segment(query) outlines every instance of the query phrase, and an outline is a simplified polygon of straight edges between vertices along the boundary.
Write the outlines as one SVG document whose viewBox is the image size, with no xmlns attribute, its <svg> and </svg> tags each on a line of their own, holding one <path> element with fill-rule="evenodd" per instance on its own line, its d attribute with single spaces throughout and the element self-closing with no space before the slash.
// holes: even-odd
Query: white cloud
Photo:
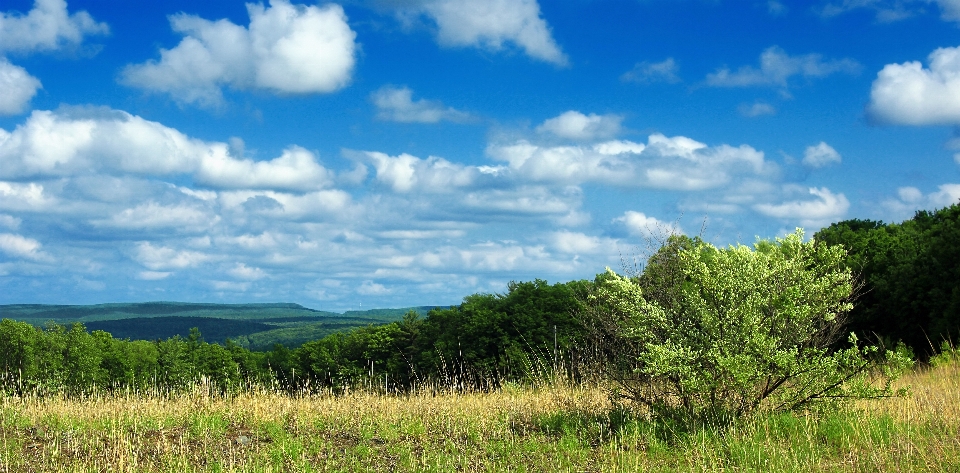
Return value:
<svg viewBox="0 0 960 473">
<path fill-rule="evenodd" d="M 225 19 L 213 21 L 181 13 L 170 18 L 172 29 L 186 37 L 171 50 L 161 49 L 161 59 L 126 67 L 122 73 L 122 82 L 127 85 L 168 94 L 181 103 L 194 103 L 204 106 L 218 106 L 222 101 L 222 86 L 228 86 L 238 90 L 261 89 L 283 94 L 327 93 L 347 86 L 355 63 L 355 32 L 350 29 L 342 7 L 332 3 L 321 7 L 293 5 L 285 0 L 272 0 L 266 9 L 262 4 L 246 4 L 251 23 L 247 29 Z"/>
<path fill-rule="evenodd" d="M 411 240 L 428 239 L 444 239 L 459 238 L 464 236 L 466 232 L 462 230 L 389 230 L 376 233 L 380 238 L 391 239 Z"/>
<path fill-rule="evenodd" d="M 787 13 L 788 9 L 783 3 L 777 0 L 768 0 L 767 5 L 767 9 L 769 14 L 773 16 L 781 16 Z"/>
<path fill-rule="evenodd" d="M 9 229 L 14 230 L 18 229 L 21 223 L 22 223 L 22 219 L 8 215 L 0 214 L 0 225 Z"/>
<path fill-rule="evenodd" d="M 539 186 L 521 186 L 510 189 L 494 189 L 477 191 L 466 193 L 461 199 L 460 205 L 473 212 L 482 215 L 486 213 L 494 213 L 517 214 L 532 216 L 539 215 L 550 215 L 563 218 L 570 214 L 578 206 L 581 197 L 578 190 L 571 189 L 560 195 L 545 187 Z"/>
<path fill-rule="evenodd" d="M 204 262 L 211 260 L 211 257 L 204 253 L 186 250 L 180 251 L 169 247 L 161 246 L 154 246 L 152 243 L 144 241 L 139 243 L 135 250 L 134 258 L 145 267 L 154 271 L 161 271 L 183 269 L 197 266 Z"/>
<path fill-rule="evenodd" d="M 585 115 L 578 111 L 570 110 L 556 117 L 545 120 L 542 124 L 537 127 L 537 131 L 541 133 L 550 133 L 558 137 L 573 140 L 591 140 L 615 137 L 621 130 L 622 116 L 609 114 L 604 116 L 595 114 Z"/>
<path fill-rule="evenodd" d="M 775 107 L 770 104 L 763 102 L 756 102 L 752 104 L 741 104 L 738 109 L 739 113 L 744 116 L 753 118 L 756 117 L 770 115 L 775 115 L 777 111 Z"/>
<path fill-rule="evenodd" d="M 390 290 L 385 287 L 384 285 L 370 281 L 364 281 L 361 286 L 356 289 L 356 292 L 362 295 L 382 295 L 389 294 Z"/>
<path fill-rule="evenodd" d="M 947 184 L 939 185 L 937 191 L 924 195 L 922 191 L 914 187 L 899 187 L 896 199 L 888 199 L 881 203 L 881 207 L 891 216 L 891 220 L 897 221 L 909 218 L 918 210 L 924 209 L 928 210 L 937 209 L 960 203 L 960 184 Z"/>
<path fill-rule="evenodd" d="M 236 292 L 245 292 L 249 290 L 250 286 L 250 282 L 223 281 L 214 280 L 209 281 L 210 286 L 219 291 Z"/>
<path fill-rule="evenodd" d="M 56 205 L 57 200 L 45 193 L 43 185 L 35 183 L 28 183 L 24 184 L 11 182 L 0 181 L 0 202 L 5 210 L 12 211 L 16 210 L 23 211 L 40 211 L 52 208 Z"/>
<path fill-rule="evenodd" d="M 627 211 L 621 216 L 613 219 L 613 223 L 619 224 L 625 227 L 629 234 L 635 236 L 639 236 L 648 239 L 652 238 L 658 240 L 670 235 L 680 235 L 684 233 L 678 223 L 670 223 L 648 216 L 641 212 L 631 211 Z"/>
<path fill-rule="evenodd" d="M 26 122 L 10 133 L 0 129 L 0 177 L 63 176 L 88 174 L 92 171 L 117 171 L 150 176 L 177 175 L 192 175 L 197 183 L 219 188 L 285 189 L 303 191 L 322 188 L 332 183 L 333 175 L 317 162 L 314 154 L 295 146 L 286 149 L 281 156 L 269 161 L 258 161 L 230 156 L 230 145 L 220 142 L 206 142 L 191 138 L 174 129 L 123 112 L 108 110 L 67 110 L 62 112 L 34 111 Z"/>
<path fill-rule="evenodd" d="M 166 278 L 173 274 L 172 272 L 150 271 L 141 271 L 137 274 L 137 278 L 142 280 L 151 281 L 161 280 Z"/>
<path fill-rule="evenodd" d="M 35 0 L 33 8 L 25 15 L 13 12 L 0 12 L 0 54 L 7 52 L 22 52 L 49 51 L 79 45 L 85 36 L 110 33 L 106 23 L 98 23 L 85 11 L 68 14 L 66 0 Z"/>
<path fill-rule="evenodd" d="M 924 68 L 918 60 L 899 64 L 888 64 L 878 74 L 871 88 L 871 100 L 868 106 L 868 114 L 876 120 L 896 124 L 913 125 L 960 124 L 960 47 L 939 48 L 928 56 L 929 68 Z"/>
<path fill-rule="evenodd" d="M 948 21 L 960 22 L 960 1 L 956 0 L 934 0 L 939 6 L 941 10 L 941 18 Z"/>
<path fill-rule="evenodd" d="M 725 66 L 706 76 L 706 85 L 720 87 L 738 87 L 769 86 L 786 88 L 790 78 L 797 76 L 808 78 L 819 78 L 838 73 L 857 74 L 861 66 L 855 61 L 851 59 L 844 59 L 824 61 L 820 54 L 811 54 L 791 56 L 778 46 L 773 46 L 760 53 L 760 67 L 742 66 L 735 73 Z"/>
<path fill-rule="evenodd" d="M 842 0 L 841 2 L 828 4 L 820 10 L 821 15 L 828 17 L 839 15 L 857 9 L 865 8 L 873 10 L 876 14 L 877 21 L 884 23 L 889 23 L 902 20 L 923 13 L 926 5 L 933 3 L 938 4 L 942 20 L 960 22 L 960 1 L 954 0 Z"/>
<path fill-rule="evenodd" d="M 482 173 L 479 169 L 450 162 L 442 158 L 432 156 L 425 160 L 408 154 L 402 154 L 398 156 L 392 156 L 379 152 L 364 152 L 363 154 L 369 159 L 376 170 L 376 180 L 386 185 L 396 192 L 405 193 L 414 190 L 429 192 L 450 192 L 456 189 L 469 186 L 477 180 Z"/>
<path fill-rule="evenodd" d="M 31 76 L 24 68 L 11 64 L 6 58 L 0 57 L 0 90 L 4 91 L 0 95 L 0 115 L 13 115 L 21 113 L 27 109 L 29 103 L 36 94 L 37 90 L 41 88 L 41 84 L 38 78 Z M 0 39 L 0 45 L 2 45 L 2 39 Z"/>
<path fill-rule="evenodd" d="M 530 57 L 565 67 L 568 63 L 568 59 L 554 40 L 546 22 L 541 16 L 540 7 L 536 0 L 423 0 L 417 2 L 417 10 L 432 18 L 438 27 L 437 38 L 441 45 L 451 47 L 462 47 L 466 46 L 479 47 L 494 51 L 503 50 L 505 43 L 511 43 L 519 47 Z"/>
<path fill-rule="evenodd" d="M 620 76 L 621 80 L 627 82 L 634 82 L 642 84 L 647 84 L 660 82 L 671 83 L 676 83 L 681 82 L 678 72 L 679 68 L 673 58 L 669 57 L 663 61 L 656 63 L 651 63 L 646 61 L 638 63 L 629 71 Z"/>
<path fill-rule="evenodd" d="M 471 119 L 470 114 L 443 105 L 440 101 L 421 99 L 413 101 L 411 89 L 404 87 L 398 88 L 387 84 L 371 94 L 371 99 L 378 110 L 377 119 L 407 123 L 436 123 L 442 121 L 462 122 Z"/>
<path fill-rule="evenodd" d="M 125 209 L 113 215 L 109 219 L 93 220 L 93 225 L 123 229 L 142 229 L 146 230 L 169 229 L 192 231 L 201 231 L 215 225 L 220 218 L 200 208 L 181 205 L 173 206 L 164 206 L 154 202 L 148 202 L 137 206 Z"/>
<path fill-rule="evenodd" d="M 261 279 L 265 277 L 266 273 L 258 267 L 250 267 L 239 261 L 236 265 L 227 272 L 235 278 L 252 281 Z"/>
<path fill-rule="evenodd" d="M 604 155 L 618 155 L 626 153 L 630 153 L 637 154 L 642 153 L 646 146 L 640 143 L 636 143 L 628 140 L 612 140 L 594 145 L 593 149 L 597 152 Z"/>
<path fill-rule="evenodd" d="M 606 250 L 609 251 L 615 247 L 615 242 L 595 236 L 588 235 L 578 232 L 562 231 L 552 233 L 552 246 L 561 252 L 569 254 L 592 254 Z"/>
<path fill-rule="evenodd" d="M 202 158 L 196 175 L 199 181 L 216 187 L 229 188 L 262 188 L 302 190 L 322 188 L 332 184 L 333 178 L 332 173 L 316 162 L 316 158 L 311 152 L 293 145 L 282 152 L 281 156 L 269 161 L 254 161 L 250 159 L 237 159 L 224 153 L 211 153 Z"/>
<path fill-rule="evenodd" d="M 646 146 L 630 142 L 608 142 L 589 147 L 583 146 L 565 146 L 543 147 L 522 140 L 511 144 L 489 146 L 487 152 L 492 158 L 508 162 L 510 167 L 518 176 L 538 182 L 582 183 L 597 182 L 622 186 L 685 190 L 699 190 L 721 186 L 729 182 L 737 175 L 767 175 L 772 166 L 764 160 L 764 153 L 746 145 L 736 147 L 725 145 L 711 147 L 686 137 L 667 137 L 661 134 L 649 135 Z"/>
<path fill-rule="evenodd" d="M 758 204 L 754 206 L 755 210 L 764 215 L 786 220 L 798 221 L 804 226 L 810 228 L 818 228 L 839 220 L 846 215 L 850 205 L 843 193 L 834 194 L 828 188 L 810 188 L 806 191 L 816 199 L 797 200 L 787 201 L 780 204 Z"/>
<path fill-rule="evenodd" d="M 50 256 L 40 250 L 42 245 L 36 240 L 24 237 L 20 235 L 7 233 L 0 233 L 0 251 L 1 251 L 13 257 L 37 261 L 51 261 Z"/>
<path fill-rule="evenodd" d="M 813 146 L 808 146 L 805 151 L 802 163 L 808 167 L 819 168 L 832 164 L 841 162 L 841 155 L 833 148 L 825 142 L 821 142 Z"/>
</svg>

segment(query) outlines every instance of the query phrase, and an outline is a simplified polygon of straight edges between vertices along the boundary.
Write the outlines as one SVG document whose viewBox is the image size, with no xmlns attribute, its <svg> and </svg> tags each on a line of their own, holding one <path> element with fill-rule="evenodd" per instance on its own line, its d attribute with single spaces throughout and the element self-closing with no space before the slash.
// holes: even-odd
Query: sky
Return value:
<svg viewBox="0 0 960 473">
<path fill-rule="evenodd" d="M 618 271 L 670 233 L 697 235 L 716 245 L 749 244 L 804 228 L 808 236 L 832 222 L 855 218 L 895 222 L 960 201 L 960 0 L 349 0 L 339 3 L 210 1 L 2 0 L 0 4 L 0 303 L 82 304 L 137 301 L 294 302 L 324 310 L 456 304 L 472 293 L 504 293 L 510 281 L 591 279 L 607 267 Z"/>
</svg>

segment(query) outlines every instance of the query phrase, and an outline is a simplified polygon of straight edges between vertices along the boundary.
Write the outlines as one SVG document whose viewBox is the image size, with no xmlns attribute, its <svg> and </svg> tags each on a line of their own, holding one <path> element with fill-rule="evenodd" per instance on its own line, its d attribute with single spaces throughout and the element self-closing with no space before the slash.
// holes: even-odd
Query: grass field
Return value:
<svg viewBox="0 0 960 473">
<path fill-rule="evenodd" d="M 910 397 L 864 402 L 837 413 L 760 416 L 720 431 L 675 432 L 663 425 L 633 418 L 612 407 L 603 389 L 552 384 L 535 387 L 508 387 L 496 393 L 389 395 L 359 393 L 343 396 L 308 396 L 295 398 L 272 393 L 248 393 L 226 399 L 197 392 L 172 399 L 146 395 L 96 396 L 86 399 L 4 397 L 0 406 L 0 471 L 439 471 L 797 471 L 960 471 L 960 364 L 955 362 L 911 372 L 898 383 L 911 386 Z"/>
</svg>

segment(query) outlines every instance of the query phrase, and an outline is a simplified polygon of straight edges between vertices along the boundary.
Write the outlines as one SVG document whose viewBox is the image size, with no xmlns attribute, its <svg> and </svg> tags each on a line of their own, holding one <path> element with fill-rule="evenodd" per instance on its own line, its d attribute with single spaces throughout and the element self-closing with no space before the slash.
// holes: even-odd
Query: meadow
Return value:
<svg viewBox="0 0 960 473">
<path fill-rule="evenodd" d="M 916 368 L 896 382 L 909 388 L 909 396 L 857 402 L 839 410 L 754 415 L 723 428 L 682 428 L 644 419 L 612 403 L 607 390 L 597 383 L 575 385 L 549 380 L 526 385 L 508 384 L 498 391 L 465 393 L 425 390 L 404 394 L 385 394 L 372 387 L 338 395 L 318 394 L 295 396 L 259 389 L 221 397 L 200 384 L 190 393 L 173 396 L 145 393 L 92 394 L 82 397 L 50 396 L 6 396 L 0 399 L 0 472 L 48 471 L 53 472 L 94 471 L 140 472 L 209 471 L 571 471 L 852 471 L 960 471 L 960 365 L 955 358 Z"/>
</svg>

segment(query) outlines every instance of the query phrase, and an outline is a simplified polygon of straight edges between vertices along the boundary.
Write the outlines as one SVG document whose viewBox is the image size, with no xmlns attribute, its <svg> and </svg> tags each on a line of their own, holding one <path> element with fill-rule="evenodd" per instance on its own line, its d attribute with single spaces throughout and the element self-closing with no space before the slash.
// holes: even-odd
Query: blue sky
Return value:
<svg viewBox="0 0 960 473">
<path fill-rule="evenodd" d="M 803 226 L 809 234 L 830 223 L 852 217 L 894 221 L 960 201 L 960 0 L 711 1 L 623 0 L 370 0 L 345 3 L 5 0 L 0 5 L 0 303 L 88 303 L 161 300 L 224 302 L 288 301 L 328 310 L 456 303 L 472 292 L 503 292 L 510 280 L 590 278 L 671 232 L 698 234 L 719 245 L 770 238 Z"/>
</svg>

